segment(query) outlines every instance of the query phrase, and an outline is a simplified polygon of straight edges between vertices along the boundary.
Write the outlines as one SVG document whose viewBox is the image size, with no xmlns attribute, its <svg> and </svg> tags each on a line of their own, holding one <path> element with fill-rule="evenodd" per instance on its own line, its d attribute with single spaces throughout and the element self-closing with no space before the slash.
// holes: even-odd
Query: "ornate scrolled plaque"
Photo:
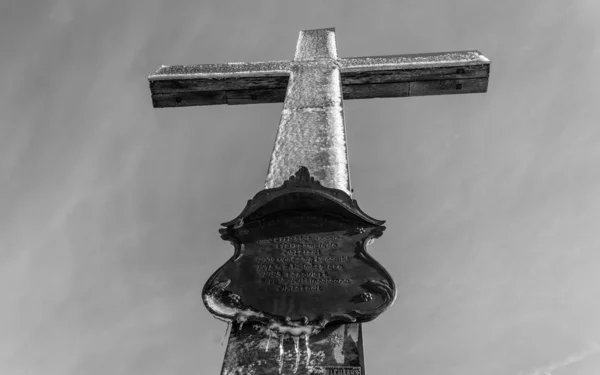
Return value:
<svg viewBox="0 0 600 375">
<path fill-rule="evenodd" d="M 250 201 L 239 216 L 223 225 L 225 229 L 220 229 L 221 237 L 231 242 L 235 248 L 234 255 L 209 278 L 203 290 L 203 299 L 208 310 L 217 317 L 240 322 L 253 321 L 296 334 L 308 334 L 323 327 L 330 322 L 366 322 L 374 319 L 392 304 L 396 295 L 394 282 L 387 272 L 366 250 L 369 243 L 384 233 L 383 221 L 374 219 L 365 214 L 351 197 L 341 190 L 324 187 L 310 175 L 304 166 L 279 188 L 262 190 Z"/>
</svg>

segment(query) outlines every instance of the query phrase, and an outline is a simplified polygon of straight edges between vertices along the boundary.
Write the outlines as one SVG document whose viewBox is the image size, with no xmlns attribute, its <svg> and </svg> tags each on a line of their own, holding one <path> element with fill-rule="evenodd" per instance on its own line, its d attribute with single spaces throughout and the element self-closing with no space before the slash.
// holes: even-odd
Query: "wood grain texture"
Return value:
<svg viewBox="0 0 600 375">
<path fill-rule="evenodd" d="M 343 98 L 346 100 L 357 99 L 435 95 L 482 93 L 487 91 L 490 69 L 490 63 L 450 67 L 431 67 L 389 70 L 341 72 Z M 262 77 L 169 79 L 150 81 L 150 86 L 154 108 L 227 104 L 231 105 L 243 104 L 275 103 L 284 101 L 289 77 L 284 75 L 278 76 L 271 75 Z"/>
<path fill-rule="evenodd" d="M 242 104 L 281 103 L 285 100 L 286 88 L 273 88 L 271 89 L 237 90 L 217 91 L 179 91 L 151 95 L 154 108 L 174 107 L 195 106 L 227 104 L 231 105 Z"/>
</svg>

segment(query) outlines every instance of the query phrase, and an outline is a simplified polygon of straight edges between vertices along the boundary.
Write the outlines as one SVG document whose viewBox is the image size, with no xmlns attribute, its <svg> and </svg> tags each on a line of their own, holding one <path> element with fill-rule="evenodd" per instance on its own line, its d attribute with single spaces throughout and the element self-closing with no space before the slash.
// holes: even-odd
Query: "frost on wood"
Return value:
<svg viewBox="0 0 600 375">
<path fill-rule="evenodd" d="M 327 59 L 337 59 L 337 48 L 334 28 L 307 30 L 301 31 L 297 43 L 294 61 L 301 61 Z"/>
<path fill-rule="evenodd" d="M 405 69 L 425 67 L 444 67 L 474 65 L 489 64 L 489 60 L 482 55 L 477 51 L 459 51 L 453 52 L 418 54 L 397 55 L 385 56 L 341 58 L 337 60 L 342 73 L 369 70 L 369 71 L 380 70 L 390 70 Z"/>
<path fill-rule="evenodd" d="M 308 63 L 321 62 L 335 66 L 342 82 L 341 89 L 344 99 L 360 99 L 382 97 L 395 97 L 486 92 L 491 62 L 477 50 L 435 53 L 338 58 L 334 29 L 301 31 L 294 61 L 240 62 L 213 64 L 162 66 L 157 72 L 149 77 L 153 106 L 157 108 L 170 107 L 272 103 L 285 101 L 285 87 L 292 81 L 288 79 L 300 65 L 308 68 Z"/>
<path fill-rule="evenodd" d="M 314 63 L 308 66 L 298 66 L 291 75 L 285 102 L 264 188 L 273 188 L 279 186 L 302 165 L 307 167 L 311 174 L 325 186 L 342 190 L 350 195 L 346 136 L 343 113 L 339 69 L 331 63 L 327 66 Z"/>
<path fill-rule="evenodd" d="M 339 66 L 342 75 L 349 72 L 385 70 L 397 70 L 414 68 L 437 67 L 444 67 L 489 64 L 490 60 L 478 51 L 462 51 L 438 53 L 415 54 L 363 57 L 352 57 L 335 59 L 335 63 Z M 290 61 L 273 61 L 269 62 L 256 62 L 250 63 L 240 62 L 216 64 L 161 66 L 154 75 L 149 76 L 149 81 L 181 79 L 241 77 L 278 76 L 288 76 L 294 64 Z M 297 54 L 305 60 L 309 59 L 305 53 Z M 335 45 L 335 40 L 331 44 Z"/>
<path fill-rule="evenodd" d="M 337 54 L 335 50 L 335 35 L 331 29 L 303 31 L 300 35 L 296 52 L 296 59 L 292 64 L 290 77 L 283 109 L 274 147 L 264 188 L 273 188 L 279 186 L 302 165 L 307 167 L 311 174 L 325 186 L 342 190 L 351 196 L 348 166 L 347 147 L 343 111 L 342 89 L 339 68 L 335 61 Z"/>
<path fill-rule="evenodd" d="M 153 75 L 149 76 L 149 81 L 181 79 L 212 78 L 239 77 L 268 76 L 288 76 L 291 63 L 288 61 L 272 61 L 270 62 L 264 62 L 244 63 L 246 62 L 215 64 L 185 65 L 163 66 Z"/>
</svg>

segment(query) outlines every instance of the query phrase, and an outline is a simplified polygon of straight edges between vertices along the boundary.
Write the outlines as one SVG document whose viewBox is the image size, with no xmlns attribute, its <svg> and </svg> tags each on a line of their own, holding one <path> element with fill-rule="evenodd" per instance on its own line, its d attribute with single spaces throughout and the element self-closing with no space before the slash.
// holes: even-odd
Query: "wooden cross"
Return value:
<svg viewBox="0 0 600 375">
<path fill-rule="evenodd" d="M 485 93 L 487 89 L 490 67 L 490 61 L 477 51 L 464 51 L 436 53 L 346 58 L 337 58 L 334 37 L 332 37 L 329 51 L 322 56 L 335 61 L 340 70 L 343 100 L 391 97 L 401 97 L 474 93 Z M 149 77 L 154 108 L 227 104 L 251 104 L 284 102 L 292 66 L 297 66 L 298 61 L 306 61 L 307 54 L 297 51 L 294 61 L 282 61 L 266 62 L 163 66 L 153 75 Z M 334 34 L 333 29 L 326 29 Z"/>
<path fill-rule="evenodd" d="M 478 52 L 473 51 L 349 58 L 337 58 L 334 28 L 301 31 L 293 61 L 164 66 L 149 78 L 153 104 L 155 108 L 203 105 L 268 103 L 285 102 L 264 188 L 274 188 L 280 186 L 303 165 L 324 186 L 341 190 L 351 196 L 345 129 L 343 114 L 343 100 L 383 97 L 398 97 L 471 93 L 482 93 L 487 91 L 490 68 L 490 61 Z M 270 361 L 279 355 L 276 362 L 285 373 L 298 371 L 298 360 L 295 368 L 282 362 L 282 354 L 298 349 L 298 343 L 282 345 L 274 354 L 257 357 L 258 353 L 239 353 L 250 348 L 257 348 L 264 338 L 246 326 L 245 330 L 235 322 L 230 337 L 222 372 L 227 375 L 237 370 L 248 371 L 252 365 L 257 374 L 271 372 Z M 338 356 L 328 351 L 320 362 L 314 365 L 332 373 L 364 374 L 362 351 L 362 333 L 360 323 L 336 325 L 305 344 L 308 353 L 314 353 L 322 343 L 335 337 L 334 344 L 355 355 Z M 255 366 L 264 360 L 263 370 Z"/>
</svg>

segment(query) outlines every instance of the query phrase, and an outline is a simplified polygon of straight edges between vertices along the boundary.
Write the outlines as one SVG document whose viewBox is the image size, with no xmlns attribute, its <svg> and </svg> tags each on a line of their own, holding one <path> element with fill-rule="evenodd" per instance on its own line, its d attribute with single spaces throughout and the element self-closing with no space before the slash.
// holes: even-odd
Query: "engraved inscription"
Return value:
<svg viewBox="0 0 600 375">
<path fill-rule="evenodd" d="M 342 191 L 307 182 L 308 172 L 303 166 L 296 175 L 279 188 L 263 190 L 250 199 L 241 214 L 233 220 L 222 224 L 221 238 L 234 245 L 234 255 L 211 276 L 203 291 L 203 301 L 212 314 L 223 319 L 243 319 L 263 323 L 267 322 L 323 325 L 339 321 L 367 322 L 373 319 L 390 306 L 396 295 L 393 281 L 385 269 L 366 251 L 368 244 L 384 232 L 383 221 L 371 218 L 362 211 L 354 200 Z"/>
<path fill-rule="evenodd" d="M 343 237 L 334 235 L 324 236 L 298 235 L 258 240 L 257 243 L 263 245 L 269 245 L 272 250 L 269 256 L 255 257 L 256 270 L 263 284 L 273 285 L 278 292 L 322 292 L 327 284 L 352 284 L 352 279 L 343 276 L 344 264 L 352 258 L 348 256 L 327 256 L 327 250 L 338 248 Z"/>
<path fill-rule="evenodd" d="M 361 375 L 361 368 L 359 367 L 334 366 L 320 366 L 321 372 L 322 373 L 326 375 Z"/>
</svg>

